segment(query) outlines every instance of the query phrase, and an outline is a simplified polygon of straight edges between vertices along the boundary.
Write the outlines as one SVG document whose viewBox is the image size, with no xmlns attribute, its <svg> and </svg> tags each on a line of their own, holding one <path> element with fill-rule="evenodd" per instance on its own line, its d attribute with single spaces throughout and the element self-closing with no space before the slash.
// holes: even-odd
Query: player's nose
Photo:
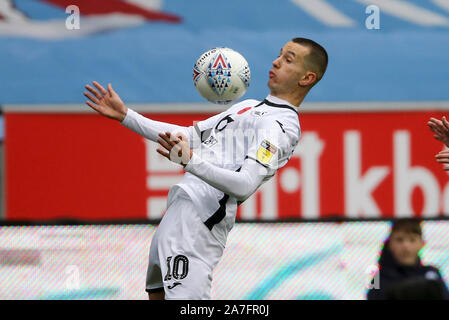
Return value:
<svg viewBox="0 0 449 320">
<path fill-rule="evenodd" d="M 278 68 L 280 67 L 280 60 L 281 59 L 277 58 L 272 62 L 273 67 Z"/>
</svg>

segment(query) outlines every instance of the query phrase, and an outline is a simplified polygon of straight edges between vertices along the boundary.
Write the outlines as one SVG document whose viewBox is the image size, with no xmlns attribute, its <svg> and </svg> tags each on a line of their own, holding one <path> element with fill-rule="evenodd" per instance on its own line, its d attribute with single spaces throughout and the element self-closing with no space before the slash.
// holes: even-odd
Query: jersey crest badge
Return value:
<svg viewBox="0 0 449 320">
<path fill-rule="evenodd" d="M 257 158 L 260 162 L 264 163 L 268 163 L 271 159 L 273 155 L 277 152 L 277 147 L 272 144 L 268 141 L 267 140 L 263 140 L 257 152 Z"/>
</svg>

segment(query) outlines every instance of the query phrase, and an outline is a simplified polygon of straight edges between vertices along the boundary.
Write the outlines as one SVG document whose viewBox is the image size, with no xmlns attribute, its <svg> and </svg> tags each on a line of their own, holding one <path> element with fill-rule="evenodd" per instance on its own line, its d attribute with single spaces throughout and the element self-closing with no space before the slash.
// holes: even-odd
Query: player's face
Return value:
<svg viewBox="0 0 449 320">
<path fill-rule="evenodd" d="M 407 266 L 415 265 L 417 262 L 419 252 L 422 248 L 424 244 L 422 238 L 417 234 L 402 231 L 398 230 L 398 231 L 393 232 L 390 238 L 389 248 L 397 262 L 398 262 L 402 265 Z"/>
<path fill-rule="evenodd" d="M 309 53 L 309 49 L 299 44 L 290 41 L 281 49 L 280 54 L 272 63 L 273 67 L 269 73 L 269 77 L 268 86 L 273 93 L 292 93 L 297 91 L 300 86 L 300 82 L 306 73 L 303 63 L 303 58 Z"/>
</svg>

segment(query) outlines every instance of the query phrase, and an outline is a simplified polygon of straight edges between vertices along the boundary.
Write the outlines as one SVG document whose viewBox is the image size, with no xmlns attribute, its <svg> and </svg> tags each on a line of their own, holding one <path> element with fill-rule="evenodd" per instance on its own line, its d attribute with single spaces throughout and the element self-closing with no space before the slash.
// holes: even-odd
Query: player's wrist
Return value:
<svg viewBox="0 0 449 320">
<path fill-rule="evenodd" d="M 128 108 L 125 106 L 124 106 L 123 110 L 119 112 L 119 114 L 117 118 L 117 119 L 121 124 L 125 119 L 126 117 L 128 112 Z"/>
<path fill-rule="evenodd" d="M 199 156 L 195 154 L 191 149 L 190 151 L 190 157 L 189 161 L 185 164 L 183 164 L 184 170 L 187 172 L 191 172 L 191 170 L 194 170 L 194 164 L 200 162 L 200 160 Z"/>
</svg>

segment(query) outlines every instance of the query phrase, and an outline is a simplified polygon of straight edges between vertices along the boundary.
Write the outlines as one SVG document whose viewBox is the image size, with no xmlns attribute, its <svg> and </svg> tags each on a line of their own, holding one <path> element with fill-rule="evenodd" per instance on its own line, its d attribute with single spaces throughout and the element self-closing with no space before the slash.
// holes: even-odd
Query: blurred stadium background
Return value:
<svg viewBox="0 0 449 320">
<path fill-rule="evenodd" d="M 238 209 L 238 222 L 230 234 L 225 254 L 214 275 L 212 296 L 216 299 L 364 299 L 370 274 L 389 229 L 391 219 L 403 217 L 422 218 L 426 245 L 421 254 L 423 261 L 439 267 L 447 283 L 449 279 L 449 176 L 433 158 L 443 148 L 426 126 L 427 119 L 449 114 L 449 2 L 445 0 L 291 0 L 273 1 L 93 0 L 0 0 L 0 158 L 0 299 L 145 299 L 144 282 L 151 236 L 164 212 L 168 188 L 182 177 L 182 170 L 157 155 L 154 144 L 91 111 L 84 105 L 83 86 L 93 80 L 112 84 L 128 106 L 154 119 L 188 126 L 225 108 L 206 103 L 195 90 L 192 81 L 192 66 L 201 53 L 215 46 L 227 46 L 244 54 L 251 68 L 252 80 L 245 98 L 263 99 L 268 93 L 266 84 L 271 63 L 284 43 L 296 36 L 314 39 L 326 48 L 331 59 L 324 79 L 313 89 L 301 109 L 302 138 L 293 158 L 275 177 Z M 68 30 L 65 23 L 72 20 L 68 5 L 80 7 L 80 29 Z M 366 9 L 372 4 L 380 9 L 379 30 L 366 27 L 373 12 Z"/>
</svg>

